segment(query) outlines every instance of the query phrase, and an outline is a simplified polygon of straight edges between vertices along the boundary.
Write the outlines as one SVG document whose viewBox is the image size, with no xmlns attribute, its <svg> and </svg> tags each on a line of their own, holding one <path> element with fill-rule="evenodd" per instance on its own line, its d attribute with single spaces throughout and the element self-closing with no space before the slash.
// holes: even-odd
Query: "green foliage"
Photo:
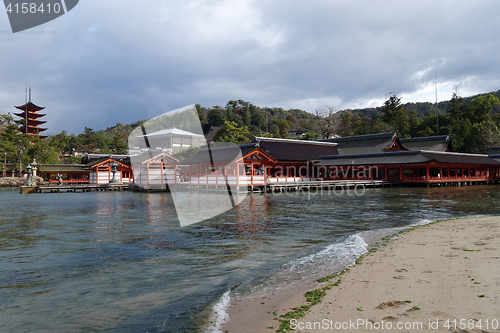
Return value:
<svg viewBox="0 0 500 333">
<path fill-rule="evenodd" d="M 494 122 L 490 120 L 486 120 L 478 124 L 473 125 L 469 135 L 470 151 L 474 153 L 487 154 L 490 147 L 495 147 L 500 145 L 500 132 Z"/>
<path fill-rule="evenodd" d="M 197 153 L 199 149 L 198 147 L 194 146 L 190 147 L 187 147 L 181 148 L 175 151 L 172 155 L 177 158 L 181 160 L 183 160 L 190 156 L 191 156 Z"/>
<path fill-rule="evenodd" d="M 214 138 L 214 142 L 229 142 L 237 144 L 241 144 L 249 142 L 251 139 L 251 135 L 246 127 L 240 127 L 234 122 L 226 121 L 221 129 L 218 130 Z"/>
<path fill-rule="evenodd" d="M 226 118 L 222 113 L 221 109 L 218 107 L 216 107 L 209 112 L 207 118 L 207 123 L 212 127 L 222 126 L 226 120 Z"/>
<path fill-rule="evenodd" d="M 279 135 L 282 138 L 288 138 L 288 131 L 290 128 L 290 123 L 287 121 L 283 119 L 277 119 L 273 120 L 272 124 L 277 126 Z"/>
<path fill-rule="evenodd" d="M 496 146 L 500 143 L 500 134 L 495 123 L 495 117 L 490 118 L 490 114 L 493 110 L 494 106 L 500 104 L 498 98 L 492 94 L 478 96 L 470 100 L 469 104 L 465 106 L 463 98 L 454 93 L 449 104 L 449 108 L 447 112 L 450 118 L 447 118 L 448 122 L 443 128 L 443 133 L 450 135 L 452 145 L 456 151 L 463 152 L 470 152 L 487 154 L 489 147 Z"/>
<path fill-rule="evenodd" d="M 450 101 L 450 103 L 449 107 L 447 111 L 448 115 L 453 119 L 463 119 L 464 117 L 464 105 L 463 98 L 459 96 L 456 92 L 454 92 Z"/>
<path fill-rule="evenodd" d="M 383 109 L 382 107 L 383 116 L 382 118 L 384 122 L 388 124 L 392 130 L 397 131 L 400 138 L 405 138 L 410 136 L 410 125 L 409 121 L 408 112 L 406 108 L 401 104 L 401 98 L 397 97 L 394 93 L 390 93 L 390 97 L 384 104 Z"/>
<path fill-rule="evenodd" d="M 243 107 L 242 116 L 243 122 L 245 126 L 250 126 L 251 122 L 251 116 L 250 109 L 248 105 L 246 105 Z"/>
<path fill-rule="evenodd" d="M 56 150 L 47 144 L 47 140 L 43 140 L 36 136 L 33 136 L 29 134 L 22 134 L 19 130 L 17 124 L 11 116 L 7 115 L 0 115 L 0 156 L 6 157 L 8 163 L 13 163 L 19 172 L 23 172 L 27 164 L 33 161 L 35 157 L 39 163 L 49 164 L 58 162 Z"/>
<path fill-rule="evenodd" d="M 473 123 L 479 123 L 486 120 L 492 110 L 494 105 L 500 104 L 499 99 L 491 94 L 486 95 L 478 97 L 473 99 L 469 104 L 467 108 L 465 113 L 465 117 Z"/>
<path fill-rule="evenodd" d="M 264 128 L 265 128 L 265 116 L 264 112 L 255 111 L 251 116 L 251 125 L 255 126 L 257 129 Z"/>
<path fill-rule="evenodd" d="M 319 139 L 319 134 L 314 131 L 310 131 L 306 133 L 301 137 L 298 139 L 302 140 L 307 140 L 311 141 Z"/>
</svg>

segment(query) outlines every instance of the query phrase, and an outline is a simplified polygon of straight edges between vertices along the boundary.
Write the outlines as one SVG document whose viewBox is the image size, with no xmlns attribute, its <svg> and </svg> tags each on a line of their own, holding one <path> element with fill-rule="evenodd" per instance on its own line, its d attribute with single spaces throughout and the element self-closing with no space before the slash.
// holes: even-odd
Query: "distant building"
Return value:
<svg viewBox="0 0 500 333">
<path fill-rule="evenodd" d="M 305 133 L 309 132 L 309 130 L 303 129 L 296 129 L 292 130 L 289 130 L 288 132 L 288 136 L 291 138 L 299 138 L 304 136 L 305 134 Z"/>
<path fill-rule="evenodd" d="M 24 120 L 20 129 L 20 132 L 33 135 L 38 136 L 43 139 L 47 137 L 39 134 L 39 133 L 48 130 L 45 128 L 41 128 L 38 126 L 47 122 L 45 121 L 39 120 L 46 115 L 44 114 L 40 114 L 37 112 L 46 108 L 38 106 L 31 102 L 31 89 L 30 87 L 29 100 L 26 104 L 19 106 L 14 107 L 24 112 L 18 113 L 14 113 L 16 116 L 21 117 L 21 120 Z"/>
<path fill-rule="evenodd" d="M 148 148 L 152 149 L 159 148 L 169 150 L 176 150 L 182 148 L 194 146 L 198 147 L 206 144 L 205 136 L 174 128 L 170 129 L 166 129 L 143 135 L 132 138 L 132 144 L 135 149 L 143 149 Z"/>
<path fill-rule="evenodd" d="M 62 176 L 62 183 L 67 184 L 108 184 L 113 177 L 112 170 L 112 163 L 116 161 L 117 167 L 117 171 L 115 177 L 121 183 L 133 183 L 133 170 L 130 164 L 130 160 L 119 161 L 109 156 L 97 159 L 88 160 L 81 164 L 50 164 L 40 165 L 39 172 L 43 178 L 47 179 L 49 183 L 58 183 L 57 177 Z"/>
<path fill-rule="evenodd" d="M 134 157 L 132 164 L 133 170 L 133 182 L 135 186 L 148 188 L 151 187 L 164 187 L 167 185 L 172 185 L 177 183 L 177 165 L 180 161 L 172 155 L 163 152 L 153 156 L 147 153 Z"/>
</svg>

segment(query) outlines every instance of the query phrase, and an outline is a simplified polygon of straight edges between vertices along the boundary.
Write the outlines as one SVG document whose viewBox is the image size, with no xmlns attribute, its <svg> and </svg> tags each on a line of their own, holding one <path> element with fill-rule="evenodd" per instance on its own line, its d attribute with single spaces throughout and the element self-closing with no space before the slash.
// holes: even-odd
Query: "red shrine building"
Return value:
<svg viewBox="0 0 500 333">
<path fill-rule="evenodd" d="M 31 89 L 30 87 L 29 100 L 26 104 L 19 106 L 14 106 L 18 109 L 22 111 L 21 113 L 14 113 L 16 116 L 21 117 L 24 121 L 20 129 L 22 133 L 38 136 L 43 139 L 47 137 L 40 135 L 40 132 L 46 131 L 46 128 L 41 128 L 38 126 L 47 122 L 45 121 L 39 120 L 46 115 L 37 112 L 46 108 L 38 106 L 31 101 Z"/>
<path fill-rule="evenodd" d="M 343 181 L 381 180 L 402 184 L 450 184 L 496 182 L 500 181 L 500 157 L 493 151 L 488 155 L 456 153 L 450 151 L 452 147 L 448 136 L 440 136 L 399 140 L 396 133 L 383 133 L 313 141 L 263 138 L 255 137 L 253 143 L 223 148 L 201 149 L 198 153 L 180 162 L 189 167 L 189 184 L 196 186 L 256 186 L 277 185 L 284 183 L 328 182 Z"/>
</svg>

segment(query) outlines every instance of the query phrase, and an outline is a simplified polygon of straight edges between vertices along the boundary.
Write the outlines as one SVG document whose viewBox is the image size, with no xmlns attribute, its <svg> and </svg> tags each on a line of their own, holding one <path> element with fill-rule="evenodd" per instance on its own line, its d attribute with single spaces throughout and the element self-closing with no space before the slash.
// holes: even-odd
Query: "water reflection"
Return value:
<svg viewBox="0 0 500 333">
<path fill-rule="evenodd" d="M 243 239 L 249 239 L 256 240 L 262 238 L 262 234 L 271 223 L 271 221 L 268 215 L 268 211 L 269 197 L 265 195 L 252 195 L 235 207 L 237 215 L 236 218 L 237 229 L 239 233 L 239 237 Z"/>
</svg>

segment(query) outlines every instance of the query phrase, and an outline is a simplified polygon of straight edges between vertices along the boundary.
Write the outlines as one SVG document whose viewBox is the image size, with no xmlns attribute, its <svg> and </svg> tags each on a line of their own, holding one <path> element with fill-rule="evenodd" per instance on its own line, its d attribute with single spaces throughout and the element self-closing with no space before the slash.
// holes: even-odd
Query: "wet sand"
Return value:
<svg viewBox="0 0 500 333">
<path fill-rule="evenodd" d="M 294 319 L 289 322 L 296 332 L 367 332 L 384 331 L 409 332 L 500 332 L 500 217 L 495 216 L 444 221 L 416 228 L 372 252 L 366 253 L 359 263 L 341 276 L 341 283 L 325 291 L 326 295 L 301 318 Z M 303 294 L 308 290 L 321 289 L 339 279 L 335 278 L 325 283 L 308 282 L 276 293 L 256 294 L 240 299 L 232 299 L 228 309 L 229 319 L 222 327 L 222 332 L 234 333 L 259 332 L 277 332 L 280 316 L 302 305 L 308 305 Z"/>
</svg>

